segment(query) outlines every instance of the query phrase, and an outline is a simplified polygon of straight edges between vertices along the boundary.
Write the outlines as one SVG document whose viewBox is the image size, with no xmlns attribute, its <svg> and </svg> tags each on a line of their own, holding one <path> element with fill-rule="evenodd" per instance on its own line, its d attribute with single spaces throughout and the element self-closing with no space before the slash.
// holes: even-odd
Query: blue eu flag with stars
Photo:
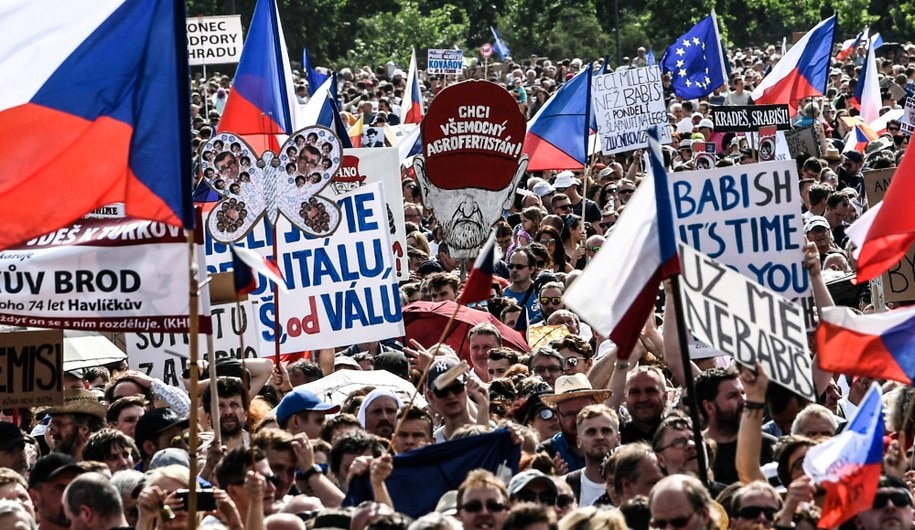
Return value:
<svg viewBox="0 0 915 530">
<path fill-rule="evenodd" d="M 715 15 L 714 12 L 694 26 L 667 49 L 662 58 L 660 64 L 662 71 L 670 73 L 672 87 L 675 94 L 686 99 L 700 98 L 713 92 L 715 88 L 725 84 L 727 73 Z"/>
</svg>

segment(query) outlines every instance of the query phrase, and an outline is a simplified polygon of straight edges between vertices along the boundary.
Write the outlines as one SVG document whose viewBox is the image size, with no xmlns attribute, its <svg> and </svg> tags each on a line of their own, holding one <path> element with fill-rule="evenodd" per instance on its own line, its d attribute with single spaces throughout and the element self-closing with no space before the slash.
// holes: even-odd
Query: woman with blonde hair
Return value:
<svg viewBox="0 0 915 530">
<path fill-rule="evenodd" d="M 565 516 L 558 522 L 558 530 L 627 530 L 625 519 L 618 510 L 604 510 L 594 506 L 589 506 L 576 509 Z"/>
</svg>

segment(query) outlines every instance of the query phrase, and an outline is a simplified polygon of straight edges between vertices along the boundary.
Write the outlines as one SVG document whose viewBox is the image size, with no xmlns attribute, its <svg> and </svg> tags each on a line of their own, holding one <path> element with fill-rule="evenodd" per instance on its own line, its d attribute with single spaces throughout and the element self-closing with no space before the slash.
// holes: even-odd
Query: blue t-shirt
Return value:
<svg viewBox="0 0 915 530">
<path fill-rule="evenodd" d="M 532 291 L 530 296 L 527 301 L 526 306 L 528 321 L 529 324 L 533 324 L 543 320 L 540 304 L 535 291 Z M 517 293 L 511 290 L 510 287 L 506 287 L 503 291 L 503 296 L 514 299 L 520 305 L 527 293 L 526 291 L 524 292 Z"/>
</svg>

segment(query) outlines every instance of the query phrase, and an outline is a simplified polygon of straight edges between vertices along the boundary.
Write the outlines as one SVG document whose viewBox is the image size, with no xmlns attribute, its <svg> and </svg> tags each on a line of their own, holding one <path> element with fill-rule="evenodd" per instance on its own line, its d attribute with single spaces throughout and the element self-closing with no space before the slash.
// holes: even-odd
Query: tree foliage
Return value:
<svg viewBox="0 0 915 530">
<path fill-rule="evenodd" d="M 866 25 L 881 33 L 886 41 L 906 41 L 915 31 L 915 3 L 890 0 L 702 0 L 695 2 L 674 0 L 308 0 L 277 0 L 290 54 L 297 61 L 306 44 L 316 64 L 334 67 L 378 65 L 391 60 L 402 67 L 407 64 L 412 46 L 423 64 L 427 48 L 462 48 L 468 56 L 476 56 L 478 45 L 492 40 L 488 26 L 497 25 L 516 59 L 535 54 L 556 59 L 579 57 L 586 61 L 616 55 L 616 32 L 615 11 L 619 11 L 620 56 L 632 56 L 638 46 L 651 47 L 659 57 L 671 42 L 714 8 L 718 15 L 722 36 L 730 47 L 779 45 L 784 37 L 790 44 L 793 32 L 805 32 L 821 20 L 837 12 L 839 19 L 838 41 L 852 37 Z M 257 0 L 187 0 L 188 16 L 240 13 L 245 29 L 248 25 Z"/>
</svg>

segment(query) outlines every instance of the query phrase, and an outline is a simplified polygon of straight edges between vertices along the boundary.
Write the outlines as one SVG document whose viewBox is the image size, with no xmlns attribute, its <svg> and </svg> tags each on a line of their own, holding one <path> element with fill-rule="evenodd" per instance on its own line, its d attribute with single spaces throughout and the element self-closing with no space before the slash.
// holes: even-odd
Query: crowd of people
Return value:
<svg viewBox="0 0 915 530">
<path fill-rule="evenodd" d="M 40 528 L 44 530 L 180 529 L 193 517 L 200 528 L 258 529 L 433 530 L 761 529 L 816 528 L 824 495 L 802 468 L 805 452 L 841 432 L 874 381 L 815 369 L 816 403 L 770 382 L 763 368 L 739 367 L 725 357 L 682 363 L 667 285 L 659 289 L 658 312 L 647 319 L 634 352 L 622 352 L 563 305 L 563 293 L 600 250 L 645 174 L 639 150 L 595 158 L 588 169 L 524 175 L 514 205 L 494 227 L 502 252 L 489 301 L 476 305 L 510 328 L 559 327 L 559 335 L 524 352 L 509 348 L 496 324 L 482 323 L 469 330 L 468 370 L 451 347 L 390 340 L 313 353 L 313 358 L 274 366 L 272 359 L 223 359 L 199 368 L 201 396 L 192 402 L 187 392 L 117 363 L 66 373 L 63 405 L 35 409 L 15 408 L 0 410 L 0 528 Z M 858 51 L 832 69 L 826 95 L 799 100 L 797 124 L 815 123 L 823 154 L 797 160 L 807 245 L 805 262 L 818 308 L 843 303 L 862 313 L 876 310 L 866 288 L 841 301 L 831 295 L 828 283 L 855 271 L 845 232 L 865 207 L 862 170 L 895 167 L 909 142 L 899 120 L 888 120 L 882 135 L 861 152 L 846 149 L 843 141 L 856 112 L 848 103 L 863 60 Z M 777 56 L 771 48 L 734 51 L 729 83 L 700 101 L 680 100 L 665 85 L 673 143 L 663 153 L 669 171 L 693 171 L 693 140 L 717 145 L 717 166 L 755 164 L 757 155 L 743 134 L 717 133 L 709 114 L 711 105 L 752 105 L 748 94 Z M 418 490 L 440 480 L 451 484 L 433 510 L 414 519 L 404 513 L 409 499 L 393 498 L 387 483 L 400 455 L 505 428 L 521 451 L 516 474 L 476 468 L 451 477 L 414 476 Z M 913 390 L 881 380 L 887 409 L 885 461 L 873 505 L 843 524 L 859 530 L 912 528 L 915 473 L 910 467 L 915 427 L 909 406 Z M 424 206 L 422 189 L 405 171 L 403 185 L 410 280 L 401 284 L 402 302 L 457 300 L 468 265 L 451 257 L 440 226 Z M 397 124 L 406 75 L 392 64 L 339 72 L 343 116 L 375 125 Z M 488 68 L 491 77 L 517 96 L 520 111 L 532 116 L 557 89 L 588 62 L 532 58 Z M 304 387 L 339 370 L 386 370 L 418 386 L 419 401 L 380 386 L 360 388 L 336 404 Z M 202 146 L 212 137 L 231 86 L 229 77 L 217 75 L 192 85 L 194 142 Z M 915 46 L 909 45 L 880 60 L 885 112 L 896 110 L 915 85 Z M 350 486 L 358 476 L 368 481 L 373 499 L 351 506 Z M 199 403 L 200 444 L 188 437 L 191 403 Z M 445 81 L 423 78 L 424 99 L 428 103 Z M 685 413 L 687 400 L 695 399 L 701 425 Z M 465 78 L 482 79 L 482 65 L 468 65 Z M 297 95 L 308 98 L 304 78 L 296 72 Z M 189 485 L 197 488 L 196 510 L 189 510 Z M 644 66 L 644 49 L 639 50 L 629 66 Z M 686 378 L 694 379 L 695 396 L 685 396 Z M 215 376 L 215 401 L 207 386 Z"/>
</svg>

